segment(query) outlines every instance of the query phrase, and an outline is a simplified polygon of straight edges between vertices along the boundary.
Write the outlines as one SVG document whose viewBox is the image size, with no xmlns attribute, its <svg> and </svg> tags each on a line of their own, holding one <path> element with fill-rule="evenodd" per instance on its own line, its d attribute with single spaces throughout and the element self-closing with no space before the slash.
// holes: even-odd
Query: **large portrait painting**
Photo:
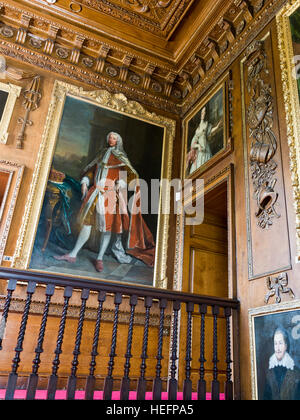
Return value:
<svg viewBox="0 0 300 420">
<path fill-rule="evenodd" d="M 184 128 L 185 145 L 183 169 L 183 174 L 184 178 L 192 178 L 196 177 L 202 173 L 231 151 L 231 145 L 229 119 L 229 97 L 228 93 L 229 87 L 229 74 L 217 84 L 217 85 L 193 110 L 184 120 L 183 124 Z"/>
<path fill-rule="evenodd" d="M 277 23 L 278 41 L 280 56 L 281 73 L 287 129 L 290 157 L 290 170 L 292 178 L 294 201 L 294 206 L 296 214 L 296 224 L 297 256 L 299 262 L 300 260 L 300 212 L 299 199 L 300 189 L 299 185 L 300 173 L 300 121 L 299 117 L 300 111 L 300 0 L 291 0 L 285 5 L 277 16 Z"/>
<path fill-rule="evenodd" d="M 300 301 L 295 301 L 286 303 L 267 306 L 250 310 L 249 312 L 251 347 L 252 375 L 252 389 L 253 399 L 260 400 L 300 400 Z"/>
<path fill-rule="evenodd" d="M 41 146 L 38 165 L 34 177 L 28 205 L 32 212 L 25 214 L 14 261 L 15 267 L 87 278 L 107 280 L 160 287 L 166 287 L 166 252 L 168 236 L 168 214 L 163 214 L 162 209 L 169 198 L 169 191 L 152 193 L 153 180 L 171 179 L 172 148 L 175 130 L 174 122 L 150 113 L 137 103 L 128 101 L 123 94 L 112 95 L 105 91 L 85 92 L 77 87 L 60 82 L 56 82 Z"/>
</svg>

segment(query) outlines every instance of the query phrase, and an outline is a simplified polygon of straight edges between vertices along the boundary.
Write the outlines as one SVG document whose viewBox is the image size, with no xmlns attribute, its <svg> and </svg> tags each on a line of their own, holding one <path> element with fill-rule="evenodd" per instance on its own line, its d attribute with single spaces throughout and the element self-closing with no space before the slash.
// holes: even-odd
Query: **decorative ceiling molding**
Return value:
<svg viewBox="0 0 300 420">
<path fill-rule="evenodd" d="M 195 47 L 179 62 L 162 60 L 160 56 L 147 55 L 141 52 L 133 45 L 129 48 L 117 44 L 103 35 L 99 36 L 92 31 L 84 30 L 66 21 L 64 15 L 60 21 L 43 12 L 21 7 L 13 0 L 3 0 L 0 4 L 0 41 L 3 54 L 20 59 L 26 62 L 70 77 L 93 86 L 124 92 L 128 97 L 170 112 L 183 116 L 251 41 L 266 23 L 271 20 L 287 0 L 232 0 L 220 20 L 209 25 L 208 33 L 202 33 Z M 118 10 L 126 7 L 127 12 L 141 16 L 148 15 L 161 24 L 172 21 L 175 11 L 181 10 L 180 17 L 193 2 L 189 0 L 158 1 L 146 0 L 106 0 L 101 2 L 94 0 L 76 0 L 76 5 L 94 1 L 100 8 L 113 3 Z M 134 10 L 140 6 L 148 6 L 148 11 Z M 38 0 L 44 3 L 44 9 L 51 6 L 43 0 Z M 66 0 L 57 0 L 57 4 Z"/>
</svg>

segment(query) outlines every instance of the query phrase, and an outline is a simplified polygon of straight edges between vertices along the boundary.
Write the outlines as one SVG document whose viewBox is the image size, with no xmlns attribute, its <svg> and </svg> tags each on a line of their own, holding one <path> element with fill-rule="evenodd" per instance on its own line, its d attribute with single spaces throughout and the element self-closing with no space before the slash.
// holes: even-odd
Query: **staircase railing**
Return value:
<svg viewBox="0 0 300 420">
<path fill-rule="evenodd" d="M 0 279 L 8 280 L 1 310 L 0 335 L 0 372 L 4 372 L 3 364 L 8 362 L 1 354 L 5 354 L 6 338 L 6 328 L 16 329 L 16 344 L 10 370 L 7 374 L 7 382 L 3 399 L 15 399 L 19 375 L 24 376 L 24 372 L 19 373 L 19 367 L 25 351 L 23 345 L 26 334 L 32 334 L 30 323 L 31 308 L 35 300 L 35 294 L 39 287 L 39 303 L 44 295 L 38 333 L 31 337 L 36 342 L 31 372 L 27 372 L 25 399 L 36 399 L 42 365 L 41 358 L 47 336 L 47 323 L 50 317 L 49 310 L 56 292 L 64 297 L 61 310 L 51 368 L 47 380 L 46 399 L 54 399 L 59 388 L 59 371 L 62 353 L 65 357 L 64 340 L 67 333 L 67 321 L 71 297 L 75 293 L 80 296 L 79 309 L 73 352 L 69 352 L 70 368 L 66 389 L 66 399 L 75 399 L 78 388 L 78 372 L 81 349 L 87 345 L 82 339 L 86 313 L 91 295 L 97 296 L 96 316 L 93 325 L 90 353 L 89 369 L 85 376 L 84 399 L 94 399 L 97 392 L 102 391 L 101 398 L 109 401 L 117 389 L 120 400 L 128 400 L 133 389 L 136 400 L 145 400 L 147 392 L 151 391 L 151 399 L 162 400 L 164 386 L 169 400 L 177 400 L 179 391 L 183 393 L 183 400 L 206 399 L 209 391 L 213 400 L 220 399 L 221 393 L 226 400 L 232 400 L 234 396 L 233 371 L 233 362 L 232 337 L 232 315 L 238 311 L 240 303 L 236 300 L 205 296 L 140 286 L 70 277 L 4 268 L 0 268 Z M 144 307 L 143 332 L 138 340 L 141 353 L 140 358 L 139 377 L 132 378 L 131 371 L 133 339 L 136 327 L 135 319 L 137 306 L 142 302 Z M 111 333 L 109 351 L 106 358 L 99 356 L 104 307 L 109 298 L 111 305 Z M 149 344 L 149 334 L 154 310 L 157 315 L 155 370 L 149 374 L 147 364 Z M 22 288 L 24 295 L 24 303 L 20 319 L 12 324 L 9 321 L 15 311 L 11 307 L 17 288 Z M 117 344 L 120 339 L 126 342 L 126 352 L 123 359 L 122 377 L 114 376 Z M 107 373 L 101 390 L 97 384 L 96 368 L 104 363 L 105 358 Z M 126 304 L 128 315 L 126 323 L 126 333 L 122 328 L 122 338 L 119 331 L 122 302 Z M 208 389 L 206 363 L 209 358 L 212 364 L 210 389 Z M 226 369 L 221 370 L 224 384 L 220 381 L 219 359 L 222 355 Z M 165 326 L 168 315 L 170 320 L 169 327 L 169 337 L 166 338 Z M 197 387 L 195 383 L 195 368 L 192 368 L 192 361 L 197 364 Z M 220 344 L 219 339 L 220 322 L 222 322 L 223 337 Z M 166 364 L 168 373 L 166 378 L 161 376 Z M 193 323 L 196 318 L 200 328 L 193 327 Z M 209 351 L 207 340 L 208 335 L 212 346 Z M 207 331 L 207 318 L 212 329 Z M 165 342 L 168 338 L 167 356 Z M 199 342 L 195 344 L 195 337 L 199 338 Z M 79 379 L 82 383 L 82 372 Z"/>
</svg>

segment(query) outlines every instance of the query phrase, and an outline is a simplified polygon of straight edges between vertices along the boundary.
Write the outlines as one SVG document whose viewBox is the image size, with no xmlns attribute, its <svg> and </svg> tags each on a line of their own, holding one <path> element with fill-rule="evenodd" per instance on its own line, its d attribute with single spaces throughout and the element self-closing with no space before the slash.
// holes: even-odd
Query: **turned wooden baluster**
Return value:
<svg viewBox="0 0 300 420">
<path fill-rule="evenodd" d="M 212 392 L 212 400 L 219 400 L 220 385 L 218 379 L 218 366 L 217 366 L 219 361 L 218 358 L 218 327 L 217 323 L 218 321 L 219 307 L 217 306 L 213 306 L 212 310 L 213 318 L 213 371 Z"/>
<path fill-rule="evenodd" d="M 103 397 L 104 400 L 111 400 L 113 388 L 113 378 L 112 376 L 114 364 L 114 359 L 116 355 L 115 353 L 117 340 L 118 319 L 119 313 L 119 307 L 122 301 L 122 294 L 120 293 L 116 293 L 114 302 L 115 304 L 114 323 L 113 321 L 112 339 L 111 344 L 110 359 L 108 365 L 108 373 L 105 379 Z"/>
<path fill-rule="evenodd" d="M 191 369 L 191 363 L 192 359 L 191 355 L 192 333 L 192 313 L 194 310 L 194 305 L 191 301 L 186 304 L 187 318 L 187 328 L 186 351 L 186 379 L 184 380 L 183 393 L 183 399 L 186 400 L 191 400 L 192 398 L 192 392 Z"/>
<path fill-rule="evenodd" d="M 98 295 L 98 302 L 99 302 L 95 327 L 94 334 L 92 350 L 91 354 L 91 358 L 89 375 L 87 378 L 85 390 L 85 400 L 92 400 L 94 392 L 95 384 L 95 376 L 94 376 L 96 364 L 96 358 L 98 354 L 98 347 L 100 330 L 103 307 L 106 297 L 106 292 L 101 291 Z"/>
<path fill-rule="evenodd" d="M 17 345 L 15 349 L 15 356 L 12 362 L 12 370 L 9 376 L 8 381 L 5 397 L 6 400 L 11 400 L 14 398 L 14 394 L 17 382 L 18 375 L 17 372 L 19 366 L 20 360 L 20 354 L 23 350 L 23 343 L 26 330 L 27 323 L 32 299 L 32 295 L 34 294 L 36 286 L 35 282 L 29 281 L 27 288 L 27 296 L 23 313 L 21 322 L 18 336 Z"/>
<path fill-rule="evenodd" d="M 168 383 L 168 400 L 177 400 L 177 394 L 178 382 L 176 378 L 176 373 L 177 369 L 176 362 L 178 358 L 177 354 L 178 340 L 178 313 L 182 304 L 178 301 L 173 301 L 173 322 L 172 345 L 171 358 L 170 377 Z"/>
<path fill-rule="evenodd" d="M 150 316 L 150 311 L 152 304 L 152 297 L 146 297 L 145 299 L 145 303 L 144 305 L 146 309 L 145 314 L 145 322 L 143 340 L 142 351 L 141 358 L 142 360 L 140 368 L 140 376 L 138 381 L 137 394 L 137 400 L 143 400 L 145 399 L 146 389 L 146 385 L 147 385 L 145 377 L 146 367 L 146 359 L 148 358 L 147 354 L 148 342 L 149 324 Z"/>
<path fill-rule="evenodd" d="M 73 288 L 67 285 L 64 292 L 64 303 L 59 328 L 55 352 L 55 357 L 52 364 L 52 373 L 49 379 L 47 393 L 47 400 L 54 400 L 56 391 L 58 378 L 57 374 L 60 362 L 60 355 L 62 352 L 62 346 L 65 328 L 67 313 L 70 299 L 72 295 Z"/>
<path fill-rule="evenodd" d="M 45 291 L 46 299 L 40 329 L 37 344 L 35 351 L 36 355 L 33 361 L 32 372 L 29 378 L 27 387 L 27 391 L 26 400 L 34 400 L 38 382 L 38 372 L 39 366 L 41 361 L 40 356 L 43 351 L 43 345 L 48 315 L 50 305 L 51 297 L 53 296 L 56 285 L 48 284 L 46 288 L 46 293 Z"/>
<path fill-rule="evenodd" d="M 204 365 L 206 361 L 205 356 L 205 316 L 207 312 L 207 304 L 203 304 L 199 306 L 201 317 L 200 342 L 200 356 L 199 360 L 200 364 L 199 374 L 198 389 L 198 397 L 197 395 L 198 400 L 206 400 L 206 388 L 205 373 L 205 369 Z"/>
<path fill-rule="evenodd" d="M 158 344 L 157 348 L 158 348 L 156 359 L 157 359 L 156 370 L 156 376 L 153 383 L 153 400 L 161 400 L 162 384 L 161 376 L 162 364 L 161 362 L 163 358 L 162 354 L 163 340 L 164 318 L 165 308 L 166 310 L 167 304 L 167 300 L 165 299 L 161 299 L 160 302 L 160 318 L 159 327 L 158 340 Z"/>
<path fill-rule="evenodd" d="M 5 332 L 7 320 L 13 292 L 15 290 L 17 282 L 16 280 L 9 280 L 7 288 L 7 294 L 1 319 L 0 324 L 0 350 L 2 350 L 2 344 Z"/>
<path fill-rule="evenodd" d="M 75 345 L 73 353 L 74 357 L 72 363 L 71 374 L 68 379 L 67 392 L 67 400 L 72 400 L 75 398 L 75 394 L 77 381 L 77 377 L 76 375 L 79 363 L 78 358 L 80 354 L 80 349 L 82 336 L 82 332 L 86 307 L 86 303 L 90 293 L 89 289 L 83 289 L 81 296 L 81 305 L 78 323 L 75 342 Z"/>
<path fill-rule="evenodd" d="M 225 393 L 225 400 L 233 400 L 233 383 L 231 379 L 231 372 L 232 374 L 231 365 L 232 362 L 231 357 L 231 333 L 230 335 L 231 327 L 230 322 L 231 312 L 231 308 L 227 307 L 225 308 L 226 330 L 226 363 L 227 367 L 226 372 Z"/>
<path fill-rule="evenodd" d="M 136 295 L 130 296 L 130 308 L 131 306 L 127 341 L 127 347 L 125 356 L 124 373 L 121 384 L 121 389 L 120 400 L 129 400 L 130 384 L 130 380 L 129 376 L 130 368 L 130 360 L 132 357 L 131 351 L 132 347 L 132 343 L 133 331 L 134 322 L 135 308 L 137 304 L 138 298 Z"/>
</svg>

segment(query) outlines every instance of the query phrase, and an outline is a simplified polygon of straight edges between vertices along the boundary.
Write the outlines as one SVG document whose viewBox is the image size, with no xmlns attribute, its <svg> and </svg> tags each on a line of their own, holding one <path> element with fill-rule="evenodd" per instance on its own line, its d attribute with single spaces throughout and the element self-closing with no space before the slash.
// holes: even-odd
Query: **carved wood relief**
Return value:
<svg viewBox="0 0 300 420">
<path fill-rule="evenodd" d="M 244 164 L 246 187 L 246 217 L 248 256 L 248 272 L 249 280 L 288 270 L 291 266 L 290 245 L 288 235 L 287 215 L 283 174 L 277 106 L 273 61 L 273 47 L 271 33 L 267 32 L 264 37 L 252 42 L 247 49 L 241 61 L 241 81 L 243 116 Z M 273 259 L 276 252 L 276 260 Z"/>
<path fill-rule="evenodd" d="M 185 114 L 197 101 L 199 97 L 207 92 L 214 84 L 216 79 L 221 76 L 224 71 L 239 55 L 241 50 L 246 47 L 258 34 L 262 27 L 272 20 L 272 19 L 285 3 L 285 0 L 273 0 L 243 1 L 237 0 L 232 3 L 236 7 L 234 15 L 233 8 L 229 8 L 227 13 L 212 30 L 190 58 L 185 63 L 180 76 L 184 78 L 183 87 L 183 96 L 182 113 Z M 212 48 L 211 52 L 202 48 L 206 45 Z M 219 57 L 218 58 L 213 50 L 215 48 Z M 209 60 L 214 59 L 209 67 Z"/>
<path fill-rule="evenodd" d="M 262 24 L 273 16 L 285 0 L 230 0 L 221 20 L 212 23 L 195 46 L 183 55 L 178 50 L 175 55 L 169 47 L 168 39 L 161 44 L 156 37 L 153 41 L 153 48 L 157 43 L 164 45 L 158 53 L 156 49 L 144 51 L 131 43 L 115 42 L 99 33 L 83 31 L 67 21 L 71 11 L 69 2 L 57 2 L 52 6 L 60 7 L 62 21 L 54 20 L 48 15 L 25 10 L 7 1 L 0 2 L 0 39 L 3 45 L 15 45 L 16 54 L 23 60 L 45 68 L 51 67 L 52 72 L 54 66 L 49 64 L 53 59 L 57 63 L 55 71 L 65 75 L 65 64 L 69 65 L 68 73 L 80 74 L 82 81 L 106 88 L 110 86 L 113 91 L 122 91 L 129 97 L 171 112 L 184 115 L 204 92 L 225 69 L 238 51 L 242 42 L 247 43 L 252 35 Z M 194 3 L 190 0 L 162 0 L 158 2 L 146 0 L 123 0 L 107 1 L 82 0 L 77 3 L 82 8 L 72 12 L 78 20 L 88 6 L 89 13 L 108 13 L 127 24 L 145 30 L 151 14 L 151 26 L 180 31 L 180 23 L 189 7 Z M 90 16 L 89 22 L 93 27 L 93 20 Z M 129 96 L 130 89 L 136 96 Z"/>
<path fill-rule="evenodd" d="M 31 120 L 29 120 L 29 116 L 30 112 L 38 108 L 41 99 L 40 84 L 40 76 L 34 76 L 34 77 L 30 84 L 28 88 L 24 90 L 23 95 L 24 99 L 23 102 L 23 106 L 25 109 L 25 113 L 24 117 L 19 117 L 17 122 L 21 125 L 21 129 L 17 137 L 17 142 L 16 146 L 19 150 L 23 148 L 23 143 L 25 136 L 25 132 L 27 125 L 31 126 L 33 124 Z"/>
</svg>

